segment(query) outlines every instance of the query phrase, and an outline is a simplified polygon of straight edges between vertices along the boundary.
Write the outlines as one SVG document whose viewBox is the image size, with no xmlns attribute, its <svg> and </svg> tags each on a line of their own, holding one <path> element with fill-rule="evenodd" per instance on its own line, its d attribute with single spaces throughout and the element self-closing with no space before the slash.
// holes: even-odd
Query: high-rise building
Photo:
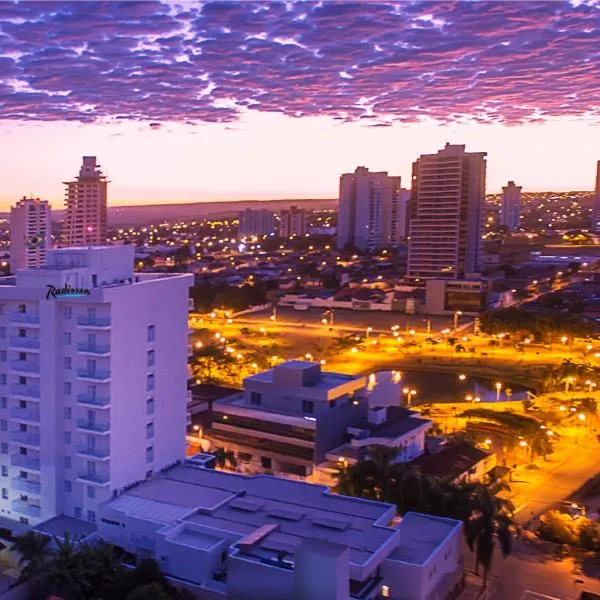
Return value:
<svg viewBox="0 0 600 600">
<path fill-rule="evenodd" d="M 387 172 L 371 172 L 365 167 L 358 167 L 354 173 L 343 174 L 340 179 L 337 237 L 337 246 L 339 250 L 351 246 L 366 250 L 372 250 L 383 246 L 396 245 L 406 236 L 406 193 L 401 187 L 401 180 L 399 176 L 389 176 Z"/>
<path fill-rule="evenodd" d="M 413 164 L 410 218 L 410 233 L 408 263 L 408 276 L 415 278 L 444 278 L 461 279 L 477 273 L 482 231 L 482 215 L 485 196 L 486 166 L 486 153 L 467 153 L 464 145 L 447 145 L 436 154 L 423 155 Z"/>
<path fill-rule="evenodd" d="M 597 163 L 597 169 L 596 178 L 595 193 L 593 209 L 592 216 L 592 231 L 596 232 L 600 232 L 600 159 Z"/>
<path fill-rule="evenodd" d="M 34 268 L 44 265 L 46 257 L 46 251 L 51 247 L 51 209 L 47 200 L 43 200 L 23 197 L 11 210 L 10 219 L 10 265 L 13 273 L 19 269 Z"/>
<path fill-rule="evenodd" d="M 63 222 L 61 238 L 63 246 L 88 246 L 105 244 L 107 235 L 107 189 L 108 181 L 100 169 L 95 156 L 84 156 L 78 177 L 69 182 L 65 182 L 66 188 L 66 215 Z"/>
<path fill-rule="evenodd" d="M 292 206 L 288 209 L 282 210 L 280 213 L 279 235 L 284 238 L 301 237 L 305 235 L 307 231 L 307 215 L 306 210 L 300 209 L 296 206 Z"/>
<path fill-rule="evenodd" d="M 185 457 L 187 354 L 188 331 L 187 318 L 188 292 L 193 276 L 184 274 L 133 273 L 133 246 L 112 246 L 108 247 L 49 249 L 45 268 L 18 271 L 15 277 L 0 278 L 0 353 L 5 357 L 0 364 L 0 468 L 2 473 L 0 506 L 3 516 L 33 524 L 60 514 L 94 522 L 98 505 L 126 487 Z"/>
<path fill-rule="evenodd" d="M 238 237 L 253 236 L 263 236 L 272 234 L 274 231 L 274 213 L 265 209 L 256 210 L 248 208 L 239 213 L 239 218 Z"/>
<path fill-rule="evenodd" d="M 519 228 L 520 224 L 521 193 L 522 187 L 520 186 L 516 186 L 514 181 L 509 181 L 507 185 L 502 188 L 503 192 L 502 195 L 500 215 L 500 224 L 505 227 L 510 231 L 513 231 Z"/>
</svg>

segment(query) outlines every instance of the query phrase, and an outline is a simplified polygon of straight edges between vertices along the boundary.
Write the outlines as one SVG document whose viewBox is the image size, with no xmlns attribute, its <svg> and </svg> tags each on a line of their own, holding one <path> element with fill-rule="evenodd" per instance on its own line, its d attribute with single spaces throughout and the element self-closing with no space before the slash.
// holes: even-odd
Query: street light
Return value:
<svg viewBox="0 0 600 600">
<path fill-rule="evenodd" d="M 579 413 L 578 415 L 578 419 L 583 422 L 586 420 L 586 415 L 583 413 Z"/>
<path fill-rule="evenodd" d="M 560 340 L 562 344 L 567 344 L 568 340 L 568 337 L 564 335 L 565 336 L 562 336 Z"/>
<path fill-rule="evenodd" d="M 366 337 L 368 338 L 370 333 L 374 330 L 370 326 L 366 328 Z"/>
<path fill-rule="evenodd" d="M 456 330 L 458 326 L 458 317 L 462 315 L 462 311 L 458 310 L 457 310 L 455 311 L 454 312 L 454 330 Z"/>
<path fill-rule="evenodd" d="M 575 378 L 573 377 L 567 377 L 565 380 L 565 393 L 568 393 L 569 389 L 569 385 L 573 383 L 575 380 Z"/>
<path fill-rule="evenodd" d="M 466 379 L 466 375 L 464 374 L 460 374 L 459 373 L 458 378 L 461 381 L 465 381 Z"/>
<path fill-rule="evenodd" d="M 529 445 L 528 444 L 525 440 L 522 440 L 519 442 L 519 446 L 523 448 L 525 448 Z"/>
<path fill-rule="evenodd" d="M 498 402 L 500 399 L 500 395 L 502 387 L 502 383 L 498 382 L 497 381 L 495 385 L 496 391 L 496 401 Z"/>
</svg>

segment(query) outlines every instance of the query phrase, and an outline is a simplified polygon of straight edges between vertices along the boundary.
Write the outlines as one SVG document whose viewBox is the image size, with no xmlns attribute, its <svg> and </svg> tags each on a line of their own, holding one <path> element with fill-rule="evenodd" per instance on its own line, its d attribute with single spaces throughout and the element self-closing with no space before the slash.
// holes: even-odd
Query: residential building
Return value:
<svg viewBox="0 0 600 600">
<path fill-rule="evenodd" d="M 396 507 L 390 504 L 332 494 L 326 487 L 262 475 L 248 476 L 217 471 L 202 466 L 205 462 L 201 457 L 198 465 L 193 459 L 164 471 L 148 481 L 134 486 L 99 507 L 98 536 L 140 557 L 154 558 L 173 582 L 191 586 L 198 599 L 259 600 L 372 600 L 383 597 L 416 600 L 446 598 L 458 589 L 463 571 L 462 542 L 462 522 L 410 512 L 396 525 Z"/>
<path fill-rule="evenodd" d="M 273 234 L 275 229 L 274 212 L 265 209 L 257 210 L 248 208 L 239 213 L 239 218 L 238 237 L 265 236 Z"/>
<path fill-rule="evenodd" d="M 340 179 L 337 236 L 337 247 L 341 250 L 349 246 L 365 250 L 373 250 L 384 246 L 397 245 L 406 235 L 406 219 L 407 193 L 401 187 L 401 178 L 397 176 L 389 176 L 387 172 L 371 172 L 365 167 L 358 167 L 354 173 L 343 174 Z"/>
<path fill-rule="evenodd" d="M 51 246 L 51 208 L 47 200 L 43 200 L 23 197 L 11 210 L 10 217 L 10 265 L 13 273 L 20 269 L 39 267 L 44 265 L 47 251 Z"/>
<path fill-rule="evenodd" d="M 514 181 L 509 181 L 507 185 L 502 188 L 503 192 L 502 194 L 500 216 L 500 224 L 508 229 L 508 231 L 513 231 L 519 228 L 520 224 L 521 194 L 522 186 L 516 186 Z"/>
<path fill-rule="evenodd" d="M 592 214 L 592 232 L 600 232 L 600 159 L 597 163 L 596 181 L 594 202 Z"/>
<path fill-rule="evenodd" d="M 2 497 L 0 501 L 0 515 L 34 524 L 58 514 L 95 522 L 98 505 L 126 487 L 185 457 L 187 353 L 187 300 L 192 274 L 133 273 L 133 245 L 49 250 L 45 267 L 18 271 L 15 277 L 0 278 L 0 457 Z"/>
<path fill-rule="evenodd" d="M 481 248 L 482 214 L 485 196 L 486 164 L 485 153 L 467 153 L 464 145 L 447 145 L 436 154 L 422 155 L 413 165 L 411 200 L 410 233 L 407 275 L 416 279 L 434 278 L 461 279 L 477 273 Z"/>
<path fill-rule="evenodd" d="M 100 169 L 95 156 L 84 156 L 78 177 L 69 182 L 65 182 L 66 188 L 66 214 L 63 222 L 61 235 L 63 246 L 89 246 L 106 244 L 107 234 L 107 193 L 108 181 Z"/>
<path fill-rule="evenodd" d="M 288 209 L 282 210 L 280 213 L 279 236 L 284 238 L 303 237 L 307 232 L 307 213 L 305 209 L 300 209 L 296 206 L 292 206 Z"/>
<path fill-rule="evenodd" d="M 367 446 L 384 446 L 399 449 L 399 460 L 408 461 L 424 452 L 424 434 L 431 426 L 431 421 L 417 418 L 408 410 L 396 407 L 368 410 L 367 378 L 323 371 L 320 364 L 306 361 L 286 361 L 271 369 L 245 378 L 243 391 L 213 402 L 212 426 L 203 433 L 203 438 L 211 441 L 211 449 L 222 448 L 235 453 L 238 468 L 247 473 L 272 473 L 283 476 L 329 483 L 331 461 L 336 462 L 340 458 L 363 460 Z"/>
<path fill-rule="evenodd" d="M 428 279 L 425 283 L 425 302 L 422 312 L 431 315 L 438 315 L 451 314 L 459 312 L 466 314 L 476 315 L 487 307 L 488 285 L 486 280 L 478 279 L 462 279 L 458 280 L 440 279 Z"/>
</svg>

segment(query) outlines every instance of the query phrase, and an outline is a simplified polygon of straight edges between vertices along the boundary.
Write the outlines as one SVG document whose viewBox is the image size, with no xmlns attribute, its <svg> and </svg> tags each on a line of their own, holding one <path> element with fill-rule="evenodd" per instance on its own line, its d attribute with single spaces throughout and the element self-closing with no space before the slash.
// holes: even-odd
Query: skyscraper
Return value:
<svg viewBox="0 0 600 600">
<path fill-rule="evenodd" d="M 265 209 L 256 210 L 248 208 L 239 213 L 239 218 L 238 237 L 251 236 L 260 236 L 269 235 L 274 232 L 274 213 Z"/>
<path fill-rule="evenodd" d="M 94 522 L 98 505 L 126 487 L 185 457 L 187 354 L 188 329 L 187 322 L 188 289 L 194 276 L 183 274 L 133 274 L 133 246 L 106 247 L 57 249 L 48 251 L 46 267 L 19 271 L 15 277 L 0 279 L 0 352 L 7 357 L 0 371 L 0 468 L 4 477 L 0 509 L 3 515 L 32 524 L 62 514 Z"/>
<path fill-rule="evenodd" d="M 600 159 L 597 163 L 596 181 L 594 202 L 592 214 L 592 231 L 596 232 L 600 232 Z"/>
<path fill-rule="evenodd" d="M 66 215 L 63 223 L 62 234 L 62 246 L 82 246 L 101 245 L 106 243 L 107 211 L 107 187 L 108 181 L 100 169 L 95 156 L 84 156 L 78 177 L 69 182 L 65 182 L 66 187 Z"/>
<path fill-rule="evenodd" d="M 500 224 L 505 227 L 507 227 L 509 231 L 513 231 L 519 228 L 520 224 L 521 192 L 521 186 L 516 186 L 514 181 L 509 181 L 507 185 L 502 188 L 503 192 L 502 195 L 500 215 Z"/>
<path fill-rule="evenodd" d="M 486 153 L 465 153 L 465 145 L 447 145 L 436 154 L 422 155 L 413 165 L 412 179 L 410 233 L 408 264 L 408 276 L 416 278 L 445 278 L 460 279 L 477 272 L 482 230 L 482 212 L 485 196 L 486 164 Z"/>
<path fill-rule="evenodd" d="M 405 236 L 405 205 L 402 200 L 407 198 L 401 187 L 401 180 L 399 176 L 389 176 L 387 172 L 371 172 L 365 167 L 358 167 L 354 173 L 343 174 L 340 179 L 337 237 L 337 248 L 342 249 L 349 245 L 364 250 L 373 250 L 383 246 L 398 244 Z"/>
<path fill-rule="evenodd" d="M 51 247 L 51 209 L 47 200 L 43 200 L 23 197 L 11 210 L 10 219 L 10 261 L 12 273 L 19 269 L 40 267 L 45 263 L 46 251 Z"/>
<path fill-rule="evenodd" d="M 307 226 L 307 217 L 306 210 L 300 209 L 296 206 L 292 206 L 288 209 L 282 210 L 280 213 L 279 235 L 284 238 L 301 237 L 306 234 Z"/>
</svg>

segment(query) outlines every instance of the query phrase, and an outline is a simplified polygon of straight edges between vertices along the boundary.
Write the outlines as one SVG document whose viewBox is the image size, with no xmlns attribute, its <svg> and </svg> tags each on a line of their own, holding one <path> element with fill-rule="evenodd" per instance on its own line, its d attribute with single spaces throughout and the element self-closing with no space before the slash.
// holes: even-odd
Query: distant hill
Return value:
<svg viewBox="0 0 600 600">
<path fill-rule="evenodd" d="M 237 216 L 238 212 L 247 208 L 259 208 L 277 211 L 294 205 L 311 210 L 328 209 L 335 209 L 338 203 L 337 199 L 306 199 L 288 200 L 283 199 L 266 201 L 252 200 L 175 204 L 120 206 L 108 206 L 108 222 L 110 226 L 122 225 L 126 226 L 184 219 L 204 218 L 208 217 L 221 218 Z M 64 210 L 57 210 L 52 213 L 53 221 L 61 220 L 64 215 Z"/>
</svg>

